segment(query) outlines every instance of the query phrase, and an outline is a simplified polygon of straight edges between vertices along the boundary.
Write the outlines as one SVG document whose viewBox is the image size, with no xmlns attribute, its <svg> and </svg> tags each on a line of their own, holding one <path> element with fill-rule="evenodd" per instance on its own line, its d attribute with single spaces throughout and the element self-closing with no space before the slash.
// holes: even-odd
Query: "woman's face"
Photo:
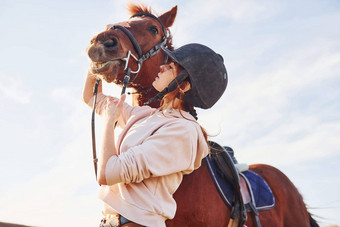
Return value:
<svg viewBox="0 0 340 227">
<path fill-rule="evenodd" d="M 174 63 L 172 61 L 172 63 L 160 66 L 160 71 L 152 84 L 155 89 L 160 92 L 161 91 L 168 86 L 169 83 L 174 79 L 175 79 L 178 74 L 178 69 Z"/>
</svg>

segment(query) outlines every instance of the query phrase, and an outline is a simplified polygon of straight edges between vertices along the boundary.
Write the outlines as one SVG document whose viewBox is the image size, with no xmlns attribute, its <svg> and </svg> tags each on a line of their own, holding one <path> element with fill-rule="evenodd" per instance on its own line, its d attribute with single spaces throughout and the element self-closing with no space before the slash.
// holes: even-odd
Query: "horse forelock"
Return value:
<svg viewBox="0 0 340 227">
<path fill-rule="evenodd" d="M 152 14 L 153 14 L 151 7 L 147 7 L 146 5 L 142 4 L 129 3 L 128 6 L 128 10 L 132 16 L 133 15 L 137 13 L 144 12 L 146 12 Z"/>
<path fill-rule="evenodd" d="M 129 11 L 131 15 L 133 15 L 137 13 L 144 12 L 152 14 L 156 16 L 159 16 L 155 14 L 151 8 L 141 3 L 139 4 L 132 3 L 128 3 L 128 11 Z M 170 30 L 167 29 L 169 33 L 168 34 L 166 43 L 166 47 L 170 50 L 172 50 L 174 49 L 172 45 L 172 33 L 171 35 Z"/>
</svg>

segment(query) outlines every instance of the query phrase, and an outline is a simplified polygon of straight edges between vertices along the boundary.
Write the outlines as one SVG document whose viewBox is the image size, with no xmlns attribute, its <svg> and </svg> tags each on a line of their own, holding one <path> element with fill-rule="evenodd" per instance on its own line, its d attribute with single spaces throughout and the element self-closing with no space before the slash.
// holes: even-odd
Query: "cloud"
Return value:
<svg viewBox="0 0 340 227">
<path fill-rule="evenodd" d="M 194 22 L 201 24 L 210 23 L 218 23 L 218 21 L 221 21 L 237 23 L 253 23 L 263 19 L 271 17 L 275 12 L 274 3 L 270 3 L 267 1 L 258 1 L 256 2 L 248 0 L 240 2 L 241 1 L 233 0 L 224 1 L 222 0 L 217 0 L 207 1 L 202 0 L 198 1 L 195 1 L 195 7 L 192 6 L 193 1 L 186 5 L 183 10 L 185 15 L 191 15 L 195 17 L 189 21 Z M 266 4 L 263 3 L 266 2 Z"/>
<path fill-rule="evenodd" d="M 49 163 L 49 170 L 43 169 L 36 175 L 30 179 L 21 179 L 25 184 L 19 184 L 15 187 L 11 184 L 13 188 L 9 188 L 3 193 L 0 196 L 1 203 L 0 210 L 2 221 L 17 223 L 18 222 L 34 226 L 74 226 L 78 225 L 87 226 L 93 226 L 97 225 L 102 217 L 101 215 L 102 203 L 96 198 L 96 194 L 99 187 L 95 180 L 93 168 L 90 132 L 90 110 L 80 100 L 80 87 L 75 87 L 67 86 L 56 88 L 50 92 L 51 102 L 60 107 L 62 119 L 59 123 L 64 126 L 65 131 L 58 132 L 71 136 L 70 142 L 60 141 L 55 137 L 51 145 L 55 144 L 65 143 L 55 157 L 53 162 L 47 158 L 38 161 Z M 44 125 L 39 129 L 42 130 L 52 125 Z M 102 130 L 99 126 L 98 130 Z"/>
<path fill-rule="evenodd" d="M 90 144 L 86 142 L 89 139 L 84 134 L 75 139 L 73 143 L 65 146 L 60 156 L 57 165 L 48 171 L 43 171 L 33 178 L 16 188 L 12 188 L 6 193 L 0 195 L 1 201 L 0 212 L 2 217 L 2 221 L 13 222 L 18 222 L 34 226 L 74 226 L 78 225 L 87 226 L 93 226 L 97 225 L 101 218 L 100 214 L 102 206 L 101 202 L 96 197 L 96 193 L 98 186 L 94 180 L 93 168 L 90 161 L 90 154 L 89 150 Z"/>
<path fill-rule="evenodd" d="M 262 1 L 245 1 L 227 0 L 229 1 L 216 0 L 208 1 L 200 0 L 195 2 L 191 1 L 181 4 L 178 8 L 178 12 L 176 20 L 172 29 L 176 46 L 180 46 L 186 43 L 200 40 L 200 38 L 209 35 L 213 37 L 218 37 L 223 40 L 223 35 L 230 26 L 237 25 L 251 25 L 271 17 L 277 13 L 277 7 L 274 2 Z M 212 40 L 203 39 L 205 43 Z M 213 30 L 213 34 L 209 33 Z"/>
<path fill-rule="evenodd" d="M 176 45 L 199 40 L 210 42 L 214 48 L 224 53 L 230 80 L 226 93 L 213 109 L 199 112 L 199 119 L 203 126 L 212 134 L 218 134 L 213 140 L 234 148 L 237 158 L 242 162 L 253 163 L 257 162 L 271 164 L 291 170 L 312 163 L 316 165 L 307 169 L 314 170 L 319 158 L 324 160 L 335 157 L 339 152 L 339 92 L 338 88 L 340 67 L 339 44 L 336 31 L 331 25 L 338 17 L 334 16 L 326 17 L 319 14 L 326 13 L 324 4 L 316 11 L 320 12 L 308 17 L 291 14 L 283 22 L 275 16 L 282 10 L 281 3 L 261 1 L 256 3 L 252 1 L 199 1 L 180 2 L 178 10 L 178 16 L 173 29 Z M 20 160 L 16 156 L 12 159 L 32 163 L 43 163 L 41 171 L 30 179 L 15 177 L 25 173 L 15 170 L 3 174 L 16 183 L 8 182 L 0 193 L 0 212 L 2 221 L 15 222 L 36 226 L 96 226 L 101 217 L 102 204 L 96 197 L 98 187 L 94 179 L 90 131 L 90 109 L 81 102 L 81 85 L 57 87 L 52 83 L 51 93 L 33 102 L 32 98 L 34 94 L 21 77 L 0 73 L 0 97 L 13 103 L 37 105 L 35 110 L 43 114 L 24 110 L 34 129 L 22 129 L 21 122 L 15 121 L 21 130 L 15 136 L 34 139 L 40 146 L 28 147 L 9 154 L 13 156 L 20 155 Z M 103 17 L 95 18 L 90 13 L 88 21 L 84 20 L 84 27 L 94 26 L 93 36 L 103 29 L 106 23 L 127 20 L 126 2 L 110 1 L 112 9 L 102 12 Z M 171 8 L 175 3 L 161 3 L 149 0 L 159 14 Z M 101 118 L 96 117 L 97 150 L 99 148 L 102 129 Z M 104 90 L 106 94 L 119 95 L 120 89 L 108 84 Z M 303 192 L 310 190 L 310 195 L 317 200 L 314 181 L 307 180 L 314 187 L 304 188 Z M 75 56 L 63 56 L 62 60 L 76 65 L 80 63 Z M 45 153 L 44 159 L 41 155 L 31 157 L 18 152 L 32 152 Z M 304 173 L 292 172 L 295 179 L 301 178 L 310 179 Z M 206 39 L 211 27 L 218 32 L 209 34 L 214 39 Z M 59 27 L 55 27 L 54 33 L 63 34 Z M 14 147 L 9 142 L 5 150 L 10 150 Z M 336 214 L 337 208 L 326 212 Z M 329 175 L 323 181 L 329 185 Z M 337 194 L 335 189 L 329 196 Z M 337 171 L 335 163 L 332 172 Z M 85 55 L 85 51 L 80 53 L 81 57 Z M 324 168 L 328 163 L 319 167 Z M 301 14 L 305 12 L 301 7 Z M 331 188 L 337 188 L 338 184 Z M 314 206 L 315 202 L 309 203 Z"/>
<path fill-rule="evenodd" d="M 340 69 L 340 55 L 336 52 L 335 44 L 322 44 L 318 46 L 303 45 L 299 48 L 291 50 L 286 55 L 290 57 L 275 60 L 270 66 L 265 66 L 260 70 L 252 68 L 242 72 L 243 74 L 233 79 L 224 96 L 215 108 L 214 112 L 202 112 L 201 120 L 207 123 L 213 133 L 222 132 L 215 139 L 226 145 L 234 147 L 237 155 L 240 159 L 250 163 L 259 162 L 289 165 L 315 159 L 328 157 L 337 154 L 340 143 L 337 139 L 340 135 L 339 122 L 333 112 L 339 110 L 338 101 L 340 97 L 340 92 L 334 85 L 338 80 Z M 323 153 L 318 149 L 322 143 Z M 244 66 L 249 59 L 245 57 Z M 255 72 L 253 77 L 249 71 Z"/>
<path fill-rule="evenodd" d="M 33 92 L 25 85 L 23 80 L 19 77 L 18 77 L 4 73 L 0 73 L 0 99 L 14 101 L 20 104 L 28 104 L 30 103 Z"/>
</svg>

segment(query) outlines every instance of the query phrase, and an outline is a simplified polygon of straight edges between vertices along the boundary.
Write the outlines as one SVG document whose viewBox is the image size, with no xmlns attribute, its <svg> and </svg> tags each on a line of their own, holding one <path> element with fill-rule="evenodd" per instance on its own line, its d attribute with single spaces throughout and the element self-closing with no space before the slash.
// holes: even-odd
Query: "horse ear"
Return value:
<svg viewBox="0 0 340 227">
<path fill-rule="evenodd" d="M 177 14 L 177 5 L 172 8 L 172 9 L 165 13 L 160 16 L 159 15 L 159 19 L 163 24 L 165 28 L 171 27 L 173 24 Z"/>
</svg>

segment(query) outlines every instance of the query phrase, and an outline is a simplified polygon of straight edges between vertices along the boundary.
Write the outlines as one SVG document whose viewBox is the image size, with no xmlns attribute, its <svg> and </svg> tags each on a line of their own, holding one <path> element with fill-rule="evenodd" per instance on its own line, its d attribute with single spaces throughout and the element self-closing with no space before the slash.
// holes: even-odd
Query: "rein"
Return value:
<svg viewBox="0 0 340 227">
<path fill-rule="evenodd" d="M 121 93 L 121 95 L 125 94 L 127 85 L 135 80 L 142 66 L 142 63 L 146 60 L 157 54 L 166 43 L 167 37 L 165 28 L 163 24 L 157 17 L 152 14 L 145 12 L 139 12 L 130 17 L 131 18 L 135 17 L 140 16 L 150 17 L 154 19 L 162 26 L 163 36 L 160 42 L 158 43 L 144 54 L 142 54 L 142 51 L 137 41 L 130 31 L 126 28 L 120 25 L 115 25 L 110 29 L 118 29 L 125 33 L 125 34 L 129 39 L 133 46 L 136 53 L 137 53 L 138 57 L 132 54 L 130 50 L 128 52 L 126 57 L 122 59 L 126 63 L 124 68 L 125 72 L 125 76 L 123 82 L 123 87 Z M 97 97 L 98 86 L 99 86 L 101 80 L 97 79 L 95 84 L 93 93 L 94 99 L 92 114 L 91 124 L 92 138 L 92 142 L 93 158 L 95 174 L 97 180 L 97 163 L 98 161 L 96 153 L 95 128 L 95 112 Z M 131 56 L 136 62 L 138 67 L 134 72 L 129 66 L 129 61 Z M 131 73 L 135 74 L 135 75 L 132 81 L 130 81 Z M 115 125 L 116 128 L 117 121 Z M 167 58 L 164 60 L 167 61 Z"/>
</svg>

